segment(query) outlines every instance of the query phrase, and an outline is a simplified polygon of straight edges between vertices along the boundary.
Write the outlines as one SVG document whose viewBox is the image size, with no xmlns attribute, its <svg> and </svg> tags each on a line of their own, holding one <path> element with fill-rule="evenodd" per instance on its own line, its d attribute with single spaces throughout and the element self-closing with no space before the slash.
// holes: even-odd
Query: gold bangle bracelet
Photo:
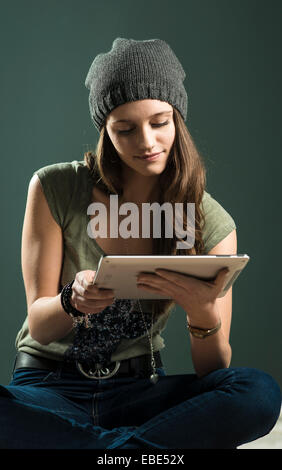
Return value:
<svg viewBox="0 0 282 470">
<path fill-rule="evenodd" d="M 191 326 L 188 322 L 187 325 L 188 329 L 191 334 L 195 337 L 201 339 L 203 339 L 216 333 L 221 327 L 221 319 L 215 328 L 207 329 Z"/>
</svg>

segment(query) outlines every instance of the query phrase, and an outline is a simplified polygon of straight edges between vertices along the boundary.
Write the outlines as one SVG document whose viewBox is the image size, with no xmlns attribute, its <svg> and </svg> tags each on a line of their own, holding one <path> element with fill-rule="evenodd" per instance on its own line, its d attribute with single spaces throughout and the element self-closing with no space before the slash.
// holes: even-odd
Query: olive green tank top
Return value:
<svg viewBox="0 0 282 470">
<path fill-rule="evenodd" d="M 87 232 L 87 226 L 90 220 L 87 209 L 91 202 L 93 187 L 93 181 L 89 170 L 84 161 L 75 161 L 52 164 L 39 169 L 33 173 L 38 175 L 45 196 L 51 212 L 55 220 L 62 230 L 64 243 L 63 263 L 61 273 L 61 287 L 74 279 L 77 272 L 88 269 L 96 270 L 101 256 L 105 254 L 96 242 L 94 238 L 90 238 Z M 232 231 L 236 228 L 235 222 L 230 215 L 209 193 L 205 192 L 202 201 L 202 206 L 206 221 L 203 231 L 203 238 L 206 254 Z M 74 336 L 74 329 L 64 337 L 47 345 L 43 345 L 33 339 L 29 333 L 27 317 L 26 312 L 26 318 L 16 338 L 16 348 L 20 351 L 57 360 L 62 360 L 67 348 L 72 344 Z M 150 353 L 150 346 L 146 335 L 133 339 L 122 339 L 111 357 L 112 361 L 121 360 L 140 355 Z M 173 308 L 173 304 L 167 313 L 160 315 L 153 328 L 153 346 L 155 351 L 161 350 L 165 346 L 161 333 L 165 328 Z M 144 312 L 149 312 L 152 305 L 151 300 L 140 300 L 141 305 Z"/>
</svg>

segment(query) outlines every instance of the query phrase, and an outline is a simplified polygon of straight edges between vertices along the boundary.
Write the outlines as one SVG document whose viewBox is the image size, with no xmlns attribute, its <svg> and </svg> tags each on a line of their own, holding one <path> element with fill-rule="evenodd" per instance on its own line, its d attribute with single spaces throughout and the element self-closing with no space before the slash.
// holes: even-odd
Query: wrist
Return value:
<svg viewBox="0 0 282 470">
<path fill-rule="evenodd" d="M 75 327 L 77 324 L 84 323 L 85 319 L 87 320 L 87 315 L 85 315 L 74 307 L 71 302 L 72 292 L 72 286 L 74 282 L 74 280 L 64 286 L 60 294 L 60 296 L 61 304 L 64 310 L 73 320 L 73 323 Z"/>
<path fill-rule="evenodd" d="M 221 327 L 221 321 L 220 319 L 218 323 L 215 327 L 211 328 L 201 328 L 189 325 L 189 323 L 187 323 L 187 325 L 188 329 L 192 336 L 193 336 L 199 339 L 203 339 L 209 336 L 213 335 L 219 331 Z"/>
<path fill-rule="evenodd" d="M 221 320 L 219 312 L 217 308 L 213 307 L 212 309 L 199 311 L 198 310 L 197 314 L 191 314 L 187 313 L 187 324 L 193 327 L 203 329 L 212 329 L 216 327 L 219 323 Z"/>
</svg>

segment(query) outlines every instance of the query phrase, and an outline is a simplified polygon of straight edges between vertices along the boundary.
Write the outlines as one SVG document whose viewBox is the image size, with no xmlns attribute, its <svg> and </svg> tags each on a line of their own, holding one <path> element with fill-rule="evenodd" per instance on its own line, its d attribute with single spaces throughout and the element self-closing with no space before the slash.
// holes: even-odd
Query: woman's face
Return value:
<svg viewBox="0 0 282 470">
<path fill-rule="evenodd" d="M 107 116 L 106 127 L 109 136 L 116 150 L 126 169 L 130 168 L 136 172 L 145 176 L 156 175 L 160 174 L 164 171 L 175 137 L 175 127 L 173 117 L 173 109 L 171 105 L 163 101 L 148 99 L 125 103 L 117 107 Z M 154 154 L 159 153 L 156 159 L 148 160 L 140 157 L 146 154 Z"/>
</svg>

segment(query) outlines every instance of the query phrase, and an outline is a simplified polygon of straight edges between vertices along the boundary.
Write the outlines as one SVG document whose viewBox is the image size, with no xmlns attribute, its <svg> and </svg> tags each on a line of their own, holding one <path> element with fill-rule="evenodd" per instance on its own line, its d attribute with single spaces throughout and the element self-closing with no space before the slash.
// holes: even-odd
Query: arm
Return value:
<svg viewBox="0 0 282 470">
<path fill-rule="evenodd" d="M 34 175 L 29 184 L 25 215 L 22 234 L 22 270 L 26 294 L 29 329 L 31 335 L 34 339 L 42 344 L 46 344 L 57 339 L 64 337 L 72 328 L 72 320 L 62 307 L 60 299 L 59 288 L 63 254 L 63 238 L 61 229 L 52 216 L 41 186 L 38 176 Z"/>
<path fill-rule="evenodd" d="M 194 368 L 198 376 L 203 376 L 216 369 L 229 367 L 231 359 L 231 348 L 229 342 L 229 338 L 232 308 L 232 287 L 223 298 L 216 298 L 224 282 L 224 269 L 219 272 L 215 281 L 208 282 L 200 280 L 177 273 L 168 271 L 161 269 L 157 269 L 155 274 L 142 274 L 138 276 L 137 281 L 142 283 L 138 286 L 152 292 L 159 292 L 165 294 L 169 293 L 171 297 L 177 304 L 183 308 L 187 315 L 187 321 L 192 326 L 207 329 L 214 328 L 221 321 L 221 328 L 214 334 L 203 339 L 196 338 L 191 335 L 191 351 Z M 233 230 L 229 235 L 211 250 L 208 254 L 237 254 L 237 243 L 236 230 Z"/>
<path fill-rule="evenodd" d="M 232 311 L 232 286 L 224 297 L 216 299 L 214 307 L 201 315 L 197 319 L 187 317 L 188 322 L 193 326 L 198 326 L 204 328 L 211 328 L 217 325 L 220 318 L 222 324 L 221 329 L 215 334 L 204 339 L 198 339 L 190 334 L 191 342 L 191 351 L 194 368 L 198 376 L 203 376 L 215 369 L 226 368 L 230 366 L 232 352 L 229 340 Z M 237 241 L 236 230 L 233 230 L 229 235 L 211 250 L 208 254 L 237 254 Z"/>
<path fill-rule="evenodd" d="M 22 269 L 26 293 L 28 316 L 29 332 L 34 339 L 43 345 L 47 345 L 66 336 L 73 329 L 73 320 L 62 308 L 59 290 L 63 256 L 63 236 L 61 228 L 54 219 L 51 213 L 40 183 L 38 176 L 34 174 L 29 185 L 22 237 Z M 76 273 L 72 291 L 71 304 L 79 310 L 82 314 L 97 313 L 113 302 L 113 292 L 109 289 L 100 289 L 92 283 L 94 271 L 90 270 L 85 270 Z"/>
</svg>

